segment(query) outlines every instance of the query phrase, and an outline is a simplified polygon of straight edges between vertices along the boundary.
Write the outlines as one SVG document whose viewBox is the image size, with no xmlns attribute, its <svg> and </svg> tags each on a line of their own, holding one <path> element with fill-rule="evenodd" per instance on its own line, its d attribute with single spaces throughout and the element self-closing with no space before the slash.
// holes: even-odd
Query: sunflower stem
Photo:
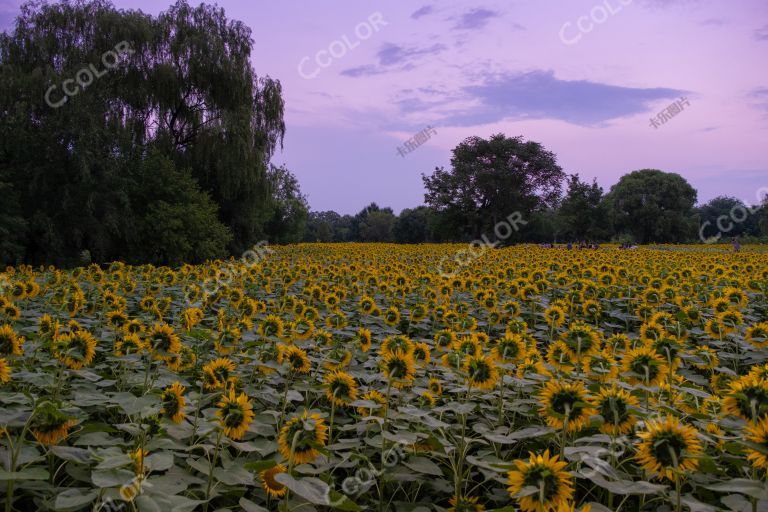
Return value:
<svg viewBox="0 0 768 512">
<path fill-rule="evenodd" d="M 207 512 L 209 506 L 210 500 L 210 495 L 213 479 L 213 475 L 221 444 L 222 433 L 222 429 L 218 429 L 216 444 L 213 457 L 210 463 L 210 469 L 206 488 L 206 492 L 205 496 L 206 500 L 205 504 L 203 506 L 203 512 Z"/>
<path fill-rule="evenodd" d="M 293 468 L 295 450 L 298 442 L 299 437 L 303 430 L 297 430 L 292 439 L 289 459 L 288 464 L 288 469 L 287 473 L 291 476 Z M 288 501 L 290 493 L 290 489 L 286 487 L 286 492 L 284 496 L 284 500 L 283 509 L 287 512 L 288 510 Z"/>
<path fill-rule="evenodd" d="M 379 496 L 379 508 L 380 512 L 383 511 L 383 506 L 384 498 L 383 494 L 384 486 L 383 476 L 385 467 L 384 463 L 385 459 L 385 442 L 384 433 L 387 427 L 389 405 L 392 385 L 392 380 L 389 378 L 387 389 L 381 431 L 381 457 L 379 475 L 381 481 L 378 486 Z"/>
</svg>

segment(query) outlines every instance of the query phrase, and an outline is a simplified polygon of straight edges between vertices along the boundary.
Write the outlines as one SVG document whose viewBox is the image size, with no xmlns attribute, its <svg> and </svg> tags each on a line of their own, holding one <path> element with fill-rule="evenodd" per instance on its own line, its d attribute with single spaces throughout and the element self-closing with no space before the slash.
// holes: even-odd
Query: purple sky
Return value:
<svg viewBox="0 0 768 512">
<path fill-rule="evenodd" d="M 354 213 L 372 201 L 399 211 L 423 203 L 422 172 L 449 165 L 451 150 L 468 135 L 486 137 L 498 132 L 537 141 L 556 154 L 564 171 L 596 179 L 607 190 L 624 173 L 641 168 L 656 168 L 684 175 L 698 191 L 700 203 L 725 193 L 754 204 L 758 189 L 768 186 L 768 0 L 636 0 L 420 1 L 298 0 L 264 1 L 218 0 L 229 16 L 243 21 L 253 29 L 255 70 L 282 81 L 287 110 L 285 148 L 272 159 L 296 173 L 313 209 Z M 397 147 L 428 125 L 436 127 L 437 135 L 405 157 L 398 156 Z M 153 15 L 166 8 L 170 0 L 113 0 L 118 7 L 140 9 Z M 650 119 L 683 96 L 690 104 L 658 128 L 652 128 Z M 20 0 L 0 0 L 0 30 L 9 28 Z"/>
</svg>

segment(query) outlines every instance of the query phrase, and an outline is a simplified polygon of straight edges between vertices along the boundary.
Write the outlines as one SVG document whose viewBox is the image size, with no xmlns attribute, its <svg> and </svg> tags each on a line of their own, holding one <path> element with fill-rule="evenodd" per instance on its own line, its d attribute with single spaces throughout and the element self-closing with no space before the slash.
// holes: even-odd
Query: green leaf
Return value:
<svg viewBox="0 0 768 512">
<path fill-rule="evenodd" d="M 429 459 L 422 457 L 414 457 L 402 463 L 407 467 L 417 472 L 437 476 L 443 476 L 442 469 Z"/>
<path fill-rule="evenodd" d="M 244 466 L 244 468 L 250 471 L 259 472 L 269 469 L 273 467 L 278 463 L 273 459 L 265 460 L 246 463 Z"/>
<path fill-rule="evenodd" d="M 77 510 L 90 503 L 98 496 L 98 492 L 94 490 L 82 489 L 75 488 L 73 489 L 67 489 L 57 495 L 54 504 L 54 510 Z"/>
<path fill-rule="evenodd" d="M 62 459 L 67 461 L 85 464 L 89 463 L 91 459 L 91 455 L 89 451 L 84 449 L 66 446 L 51 446 L 50 449 L 53 454 Z"/>
<path fill-rule="evenodd" d="M 31 480 L 46 480 L 50 477 L 48 471 L 42 468 L 34 467 L 22 471 L 10 472 L 0 469 L 0 481 L 7 481 L 12 480 L 16 481 Z"/>
<path fill-rule="evenodd" d="M 768 487 L 765 483 L 758 481 L 746 479 L 733 479 L 715 484 L 707 485 L 703 486 L 703 487 L 714 491 L 745 494 L 746 495 L 758 499 L 764 500 L 768 499 Z"/>
<path fill-rule="evenodd" d="M 316 505 L 329 506 L 335 509 L 353 512 L 361 511 L 360 507 L 343 495 L 330 488 L 326 483 L 321 480 L 312 477 L 300 479 L 296 479 L 287 473 L 278 473 L 275 478 L 280 483 L 284 485 L 294 493 L 311 503 Z"/>
<path fill-rule="evenodd" d="M 239 503 L 240 507 L 246 512 L 269 512 L 268 510 L 244 498 L 240 498 Z"/>
</svg>

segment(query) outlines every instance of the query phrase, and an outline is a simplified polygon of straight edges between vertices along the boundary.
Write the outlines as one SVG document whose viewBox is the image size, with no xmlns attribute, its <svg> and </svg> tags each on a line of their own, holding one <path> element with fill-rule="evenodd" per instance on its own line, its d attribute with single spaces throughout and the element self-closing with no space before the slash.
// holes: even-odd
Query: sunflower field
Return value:
<svg viewBox="0 0 768 512">
<path fill-rule="evenodd" d="M 490 251 L 447 274 L 439 268 L 465 245 L 306 244 L 271 248 L 267 257 L 251 261 L 230 260 L 173 269 L 115 264 L 67 270 L 21 266 L 0 272 L 0 501 L 5 511 L 63 510 L 154 511 L 376 510 L 417 511 L 767 511 L 768 499 L 768 254 L 750 246 L 740 253 L 698 248 L 574 251 L 513 247 Z"/>
</svg>

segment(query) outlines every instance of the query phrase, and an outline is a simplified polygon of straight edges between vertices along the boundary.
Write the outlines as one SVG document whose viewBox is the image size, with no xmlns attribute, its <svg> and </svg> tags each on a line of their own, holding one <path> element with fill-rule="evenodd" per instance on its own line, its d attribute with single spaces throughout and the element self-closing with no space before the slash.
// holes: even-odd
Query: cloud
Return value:
<svg viewBox="0 0 768 512">
<path fill-rule="evenodd" d="M 768 41 L 768 25 L 766 25 L 761 28 L 757 29 L 754 32 L 754 38 L 760 41 Z"/>
<path fill-rule="evenodd" d="M 343 70 L 340 75 L 356 78 L 363 76 L 371 76 L 396 71 L 404 71 L 413 69 L 415 66 L 413 62 L 421 57 L 425 55 L 435 55 L 447 50 L 447 47 L 441 44 L 435 44 L 429 47 L 408 47 L 387 43 L 386 42 L 377 53 L 378 65 L 364 65 Z"/>
<path fill-rule="evenodd" d="M 720 27 L 728 24 L 728 23 L 725 19 L 721 18 L 711 18 L 701 21 L 700 23 L 701 25 L 706 26 Z"/>
<path fill-rule="evenodd" d="M 456 107 L 445 109 L 446 102 L 426 102 L 413 98 L 401 101 L 400 107 L 410 111 L 432 110 L 439 105 L 444 118 L 440 121 L 443 125 L 466 126 L 494 123 L 507 118 L 528 119 L 556 119 L 579 125 L 597 125 L 613 119 L 634 115 L 648 111 L 654 102 L 665 98 L 674 99 L 687 92 L 669 88 L 635 88 L 585 81 L 558 80 L 552 71 L 538 70 L 525 73 L 505 74 L 488 78 L 482 84 L 464 87 L 461 100 L 450 100 Z"/>
<path fill-rule="evenodd" d="M 424 16 L 426 16 L 434 12 L 433 6 L 431 5 L 425 5 L 414 12 L 411 16 L 412 19 L 418 19 Z"/>
<path fill-rule="evenodd" d="M 386 66 L 401 64 L 419 57 L 423 55 L 434 55 L 446 50 L 446 46 L 439 44 L 435 44 L 430 47 L 420 48 L 413 47 L 409 48 L 393 44 L 386 43 L 377 54 L 379 61 L 379 65 Z"/>
<path fill-rule="evenodd" d="M 501 15 L 497 12 L 481 8 L 477 8 L 469 11 L 462 15 L 456 24 L 454 28 L 461 30 L 478 29 L 483 27 L 492 19 Z"/>
<path fill-rule="evenodd" d="M 377 66 L 373 65 L 364 65 L 360 66 L 346 69 L 340 72 L 341 75 L 355 78 L 363 76 L 369 76 L 381 74 L 387 71 L 386 70 Z"/>
<path fill-rule="evenodd" d="M 768 87 L 758 87 L 748 92 L 748 97 L 754 101 L 754 105 L 759 109 L 768 111 Z"/>
</svg>

